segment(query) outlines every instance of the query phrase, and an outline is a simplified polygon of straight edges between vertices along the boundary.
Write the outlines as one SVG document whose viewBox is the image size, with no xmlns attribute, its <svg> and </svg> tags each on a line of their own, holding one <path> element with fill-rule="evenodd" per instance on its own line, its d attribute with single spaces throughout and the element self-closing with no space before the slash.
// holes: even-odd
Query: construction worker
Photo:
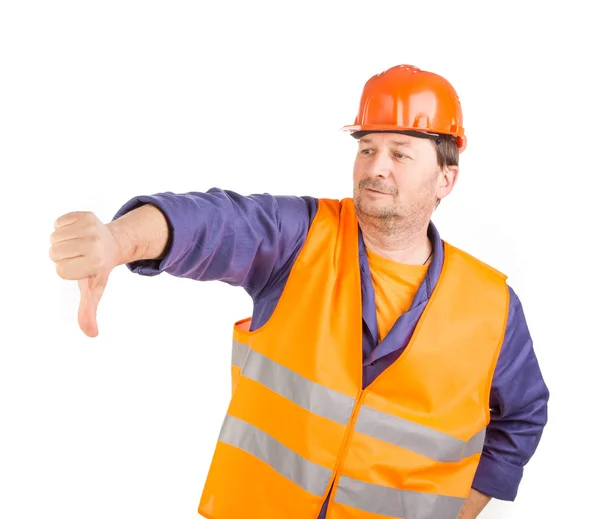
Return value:
<svg viewBox="0 0 600 519">
<path fill-rule="evenodd" d="M 459 154 L 467 148 L 460 102 L 452 84 L 437 74 L 406 65 L 392 67 L 366 81 L 355 122 L 343 128 L 357 140 L 353 198 L 338 200 L 264 194 L 245 196 L 219 188 L 182 194 L 166 193 L 136 197 L 122 206 L 107 225 L 91 213 L 72 212 L 57 219 L 49 253 L 61 278 L 78 281 L 81 295 L 78 320 L 86 335 L 97 336 L 96 310 L 111 271 L 120 264 L 146 277 L 162 273 L 199 280 L 219 280 L 244 288 L 254 301 L 253 314 L 233 324 L 232 393 L 199 505 L 198 514 L 211 519 L 368 519 L 375 518 L 432 519 L 476 518 L 491 498 L 514 501 L 525 466 L 535 452 L 546 422 L 549 393 L 539 369 L 521 303 L 504 274 L 443 240 L 430 219 L 439 202 L 451 193 L 457 179 Z"/>
</svg>

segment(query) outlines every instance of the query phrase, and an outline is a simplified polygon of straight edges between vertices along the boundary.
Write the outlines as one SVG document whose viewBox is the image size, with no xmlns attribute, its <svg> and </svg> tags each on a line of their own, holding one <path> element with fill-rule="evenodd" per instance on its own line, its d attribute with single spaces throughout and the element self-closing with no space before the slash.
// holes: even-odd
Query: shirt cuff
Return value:
<svg viewBox="0 0 600 519">
<path fill-rule="evenodd" d="M 185 230 L 187 226 L 174 226 L 174 222 L 177 218 L 176 205 L 172 195 L 149 195 L 147 196 L 138 196 L 131 199 L 127 202 L 117 211 L 113 217 L 113 221 L 127 213 L 145 204 L 152 204 L 161 210 L 167 220 L 169 228 L 171 241 L 167 246 L 166 254 L 161 260 L 141 260 L 125 264 L 127 268 L 134 273 L 149 276 L 154 276 L 160 274 L 172 265 L 181 255 L 180 247 L 179 245 L 183 240 L 174 229 Z"/>
<path fill-rule="evenodd" d="M 472 485 L 474 489 L 490 497 L 506 501 L 514 501 L 516 497 L 519 485 L 523 475 L 523 467 L 516 466 L 497 459 L 483 453 L 480 459 L 479 465 L 475 476 Z"/>
</svg>

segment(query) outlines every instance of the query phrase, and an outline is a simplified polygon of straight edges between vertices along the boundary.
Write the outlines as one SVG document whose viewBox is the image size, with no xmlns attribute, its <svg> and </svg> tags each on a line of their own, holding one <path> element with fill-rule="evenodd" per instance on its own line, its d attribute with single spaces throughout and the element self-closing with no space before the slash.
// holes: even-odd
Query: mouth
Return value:
<svg viewBox="0 0 600 519">
<path fill-rule="evenodd" d="M 391 195 L 391 193 L 387 192 L 385 192 L 370 188 L 365 188 L 366 191 L 372 193 L 382 195 Z"/>
</svg>

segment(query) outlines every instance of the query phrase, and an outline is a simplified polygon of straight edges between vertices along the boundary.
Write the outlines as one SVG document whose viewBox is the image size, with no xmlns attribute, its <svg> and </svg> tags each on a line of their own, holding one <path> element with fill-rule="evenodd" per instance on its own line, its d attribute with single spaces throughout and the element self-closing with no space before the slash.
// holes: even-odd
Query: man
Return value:
<svg viewBox="0 0 600 519">
<path fill-rule="evenodd" d="M 79 323 L 86 335 L 97 336 L 96 309 L 112 268 L 124 264 L 141 275 L 164 273 L 200 280 L 219 280 L 244 288 L 254 300 L 253 317 L 235 323 L 232 359 L 232 394 L 198 510 L 206 518 L 368 519 L 372 518 L 437 519 L 476 518 L 491 498 L 514 501 L 524 467 L 536 449 L 547 419 L 548 391 L 540 372 L 520 301 L 501 273 L 442 240 L 430 219 L 438 203 L 452 191 L 458 176 L 458 155 L 467 147 L 459 99 L 450 83 L 439 75 L 409 66 L 395 66 L 366 82 L 355 124 L 345 127 L 358 141 L 352 201 L 264 195 L 245 196 L 216 188 L 206 192 L 135 197 L 123 206 L 107 226 L 90 213 L 69 213 L 56 220 L 50 255 L 61 278 L 78 280 L 81 291 Z"/>
</svg>

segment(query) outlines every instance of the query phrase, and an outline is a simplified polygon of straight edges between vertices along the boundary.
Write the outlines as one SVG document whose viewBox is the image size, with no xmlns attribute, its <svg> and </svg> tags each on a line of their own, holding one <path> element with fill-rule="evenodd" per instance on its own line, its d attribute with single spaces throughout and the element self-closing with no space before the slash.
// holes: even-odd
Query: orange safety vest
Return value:
<svg viewBox="0 0 600 519">
<path fill-rule="evenodd" d="M 250 332 L 250 318 L 235 323 L 232 361 L 233 391 L 198 508 L 199 514 L 210 519 L 316 519 L 331 489 L 326 519 L 456 519 L 469 493 L 483 447 L 486 427 L 489 422 L 489 396 L 493 373 L 504 335 L 509 299 L 506 276 L 456 248 L 444 242 L 444 261 L 440 278 L 409 343 L 402 355 L 363 391 L 362 386 L 362 315 L 357 222 L 352 199 L 321 200 L 303 248 L 294 264 L 283 293 L 268 323 Z"/>
</svg>

